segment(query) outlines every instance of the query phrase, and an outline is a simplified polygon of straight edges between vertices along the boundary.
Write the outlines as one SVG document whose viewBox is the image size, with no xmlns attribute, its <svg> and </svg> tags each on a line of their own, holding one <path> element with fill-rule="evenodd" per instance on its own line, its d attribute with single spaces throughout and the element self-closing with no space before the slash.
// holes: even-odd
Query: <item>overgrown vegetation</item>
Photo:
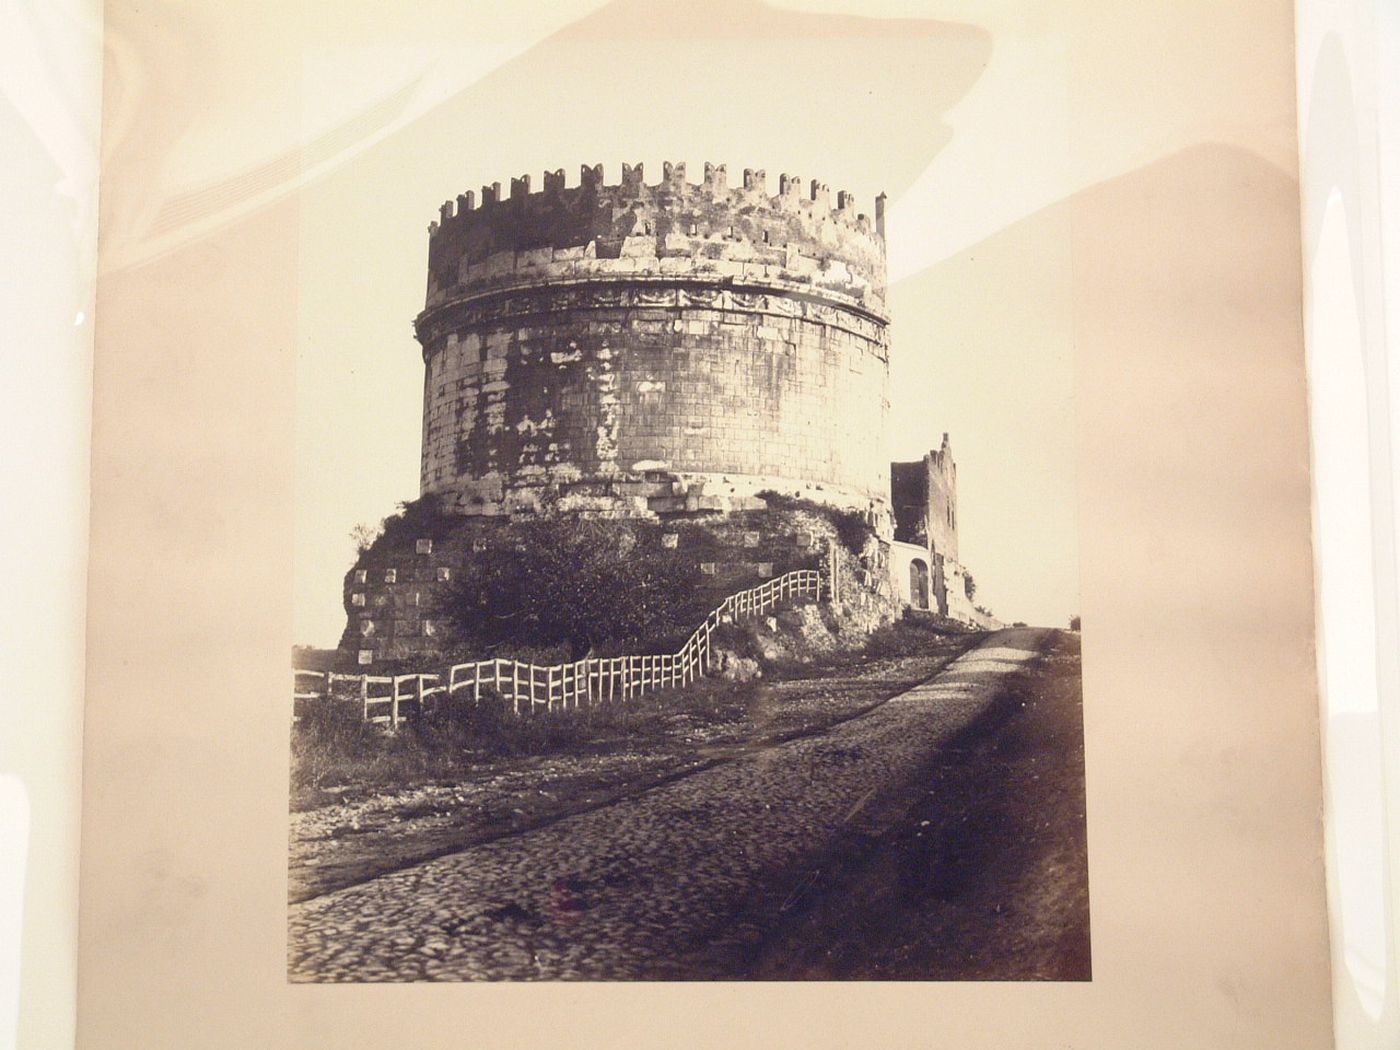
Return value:
<svg viewBox="0 0 1400 1050">
<path fill-rule="evenodd" d="M 461 520 L 444 508 L 437 494 L 429 494 L 414 500 L 399 503 L 397 512 L 387 517 L 376 525 L 360 524 L 351 529 L 350 537 L 361 557 L 377 547 L 401 545 L 417 538 L 442 539 Z"/>
<path fill-rule="evenodd" d="M 487 652 L 503 644 L 532 647 L 567 646 L 570 660 L 593 653 L 612 652 L 690 631 L 708 611 L 697 589 L 693 563 L 657 541 L 656 527 L 645 523 L 559 517 L 518 524 L 513 546 L 482 558 L 452 584 L 439 608 L 461 639 L 480 645 Z"/>
<path fill-rule="evenodd" d="M 438 496 L 429 494 L 416 500 L 400 503 L 398 512 L 382 522 L 382 538 L 385 543 L 396 546 L 407 544 L 420 537 L 440 539 L 447 535 L 461 519 L 444 509 Z"/>
<path fill-rule="evenodd" d="M 399 788 L 419 783 L 448 781 L 495 759 L 586 752 L 657 737 L 664 722 L 682 718 L 697 724 L 739 719 L 759 688 L 758 683 L 738 683 L 706 678 L 685 688 L 647 695 L 636 700 L 575 711 L 538 712 L 526 717 L 515 716 L 507 702 L 487 688 L 476 706 L 461 695 L 444 700 L 423 717 L 408 720 L 396 734 L 360 720 L 358 704 L 314 704 L 296 725 L 292 737 L 292 786 L 294 798 L 302 800 L 328 788 L 352 783 L 361 788 Z"/>
<path fill-rule="evenodd" d="M 425 783 L 448 782 L 488 763 L 510 757 L 598 753 L 616 747 L 664 746 L 669 728 L 681 723 L 691 728 L 774 716 L 766 697 L 769 687 L 787 680 L 829 678 L 875 662 L 923 656 L 951 645 L 970 644 L 976 634 L 926 616 L 909 617 L 875 631 L 862 648 L 832 651 L 806 663 L 770 662 L 763 680 L 740 683 L 713 677 L 623 703 L 518 717 L 489 688 L 478 707 L 461 695 L 441 703 L 422 718 L 408 720 L 395 735 L 360 720 L 359 702 L 309 704 L 292 734 L 293 802 L 303 806 L 329 788 L 353 784 L 358 789 L 391 790 Z M 737 645 L 736 628 L 726 628 L 722 636 L 726 645 Z"/>
<path fill-rule="evenodd" d="M 831 522 L 841 543 L 852 555 L 860 556 L 871 538 L 875 536 L 875 531 L 862 512 L 855 510 L 841 510 L 810 500 L 782 494 L 772 490 L 764 490 L 756 494 L 773 510 L 804 511 L 821 517 Z"/>
<path fill-rule="evenodd" d="M 355 547 L 357 556 L 362 556 L 369 552 L 382 535 L 383 527 L 382 522 L 377 525 L 362 523 L 355 525 L 350 532 L 350 538 Z"/>
</svg>

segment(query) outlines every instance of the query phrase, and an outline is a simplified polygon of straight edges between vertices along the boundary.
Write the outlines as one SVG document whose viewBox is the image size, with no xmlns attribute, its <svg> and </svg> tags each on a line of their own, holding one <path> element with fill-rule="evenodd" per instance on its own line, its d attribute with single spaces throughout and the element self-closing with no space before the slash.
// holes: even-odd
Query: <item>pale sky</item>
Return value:
<svg viewBox="0 0 1400 1050">
<path fill-rule="evenodd" d="M 611 182 L 624 162 L 644 161 L 652 183 L 665 160 L 727 163 L 732 177 L 746 166 L 796 174 L 855 192 L 862 211 L 887 191 L 893 386 L 890 457 L 914 460 L 949 431 L 959 466 L 961 558 L 979 581 L 978 599 L 1004 619 L 1062 625 L 1078 608 L 1070 210 L 1062 205 L 1076 192 L 1205 140 L 1229 143 L 1287 167 L 1293 114 L 1257 111 L 1278 101 L 1276 57 L 1250 48 L 1251 3 L 1240 3 L 1233 19 L 1205 0 L 1160 6 L 1002 0 L 759 3 L 746 0 L 667 4 L 638 0 L 502 5 L 418 4 L 405 13 L 367 2 L 338 4 L 334 20 L 269 4 L 263 16 L 287 22 L 287 33 L 260 32 L 266 46 L 302 49 L 302 85 L 272 82 L 254 56 L 219 48 L 221 18 L 248 19 L 248 8 L 203 10 L 201 59 L 212 75 L 143 86 L 188 115 L 175 139 L 141 143 L 149 178 L 124 181 L 139 200 L 103 200 L 108 266 L 133 265 L 296 192 L 300 202 L 295 639 L 306 644 L 333 645 L 344 623 L 339 584 L 353 557 L 350 528 L 380 519 L 417 494 L 422 368 L 410 323 L 424 303 L 427 225 L 443 200 L 486 183 L 562 166 L 572 186 L 581 163 L 602 163 Z M 1188 8 L 1209 6 L 1217 31 L 1197 40 Z M 290 89 L 303 99 L 300 113 L 256 100 L 286 98 Z M 115 131 L 139 143 L 140 127 Z"/>
</svg>

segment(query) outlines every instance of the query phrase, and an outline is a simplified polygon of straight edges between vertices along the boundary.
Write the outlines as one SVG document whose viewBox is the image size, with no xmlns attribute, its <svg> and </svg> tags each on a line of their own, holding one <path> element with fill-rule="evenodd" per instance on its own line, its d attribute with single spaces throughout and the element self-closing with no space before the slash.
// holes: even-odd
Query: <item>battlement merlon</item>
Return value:
<svg viewBox="0 0 1400 1050">
<path fill-rule="evenodd" d="M 650 273 L 732 276 L 736 273 L 799 279 L 861 301 L 877 312 L 883 311 L 886 277 L 883 193 L 875 201 L 874 221 L 857 211 L 853 194 L 838 190 L 833 208 L 829 186 L 814 179 L 805 187 L 796 175 L 781 175 L 777 195 L 769 196 L 764 171 L 746 169 L 740 186 L 730 187 L 725 165 L 705 164 L 702 182 L 688 182 L 685 163 L 666 163 L 660 181 L 648 184 L 642 164 L 623 164 L 621 182 L 605 184 L 602 165 L 582 166 L 577 186 L 566 186 L 564 168 L 544 173 L 542 189 L 533 189 L 529 175 L 512 177 L 508 195 L 497 182 L 481 187 L 480 204 L 470 191 L 444 203 L 430 231 L 428 306 L 472 292 L 525 262 L 539 264 L 548 252 L 567 259 L 577 255 L 602 260 L 628 260 L 626 268 L 641 278 Z"/>
<path fill-rule="evenodd" d="M 473 213 L 505 202 L 531 198 L 542 205 L 551 197 L 563 193 L 592 193 L 620 199 L 645 199 L 668 195 L 681 198 L 707 196 L 714 201 L 747 201 L 782 211 L 792 199 L 800 200 L 806 210 L 830 213 L 831 220 L 854 225 L 856 218 L 854 196 L 846 190 L 836 191 L 837 207 L 831 207 L 829 186 L 813 178 L 808 193 L 801 193 L 801 180 L 797 175 L 781 174 L 778 195 L 768 196 L 765 170 L 744 169 L 741 186 L 729 188 L 726 165 L 705 162 L 703 181 L 694 184 L 686 180 L 686 162 L 665 162 L 661 179 L 654 184 L 646 183 L 643 163 L 621 165 L 621 180 L 615 184 L 605 184 L 602 164 L 581 166 L 578 185 L 568 188 L 564 168 L 543 172 L 543 189 L 533 190 L 529 173 L 511 178 L 509 195 L 503 194 L 500 181 L 483 186 L 478 206 L 476 195 L 469 191 L 443 203 L 442 219 L 469 219 Z M 876 202 L 876 219 L 883 217 L 885 196 L 882 192 Z"/>
</svg>

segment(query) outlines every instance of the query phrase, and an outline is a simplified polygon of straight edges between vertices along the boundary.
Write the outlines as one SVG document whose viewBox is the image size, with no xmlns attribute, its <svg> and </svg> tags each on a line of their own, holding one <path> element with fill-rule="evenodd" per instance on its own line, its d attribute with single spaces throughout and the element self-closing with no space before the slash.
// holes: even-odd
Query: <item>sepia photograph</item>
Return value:
<svg viewBox="0 0 1400 1050">
<path fill-rule="evenodd" d="M 939 21 L 803 13 L 751 2 L 671 6 L 618 1 L 567 25 L 334 170 L 301 207 L 297 416 L 297 644 L 292 681 L 288 976 L 295 982 L 558 980 L 1086 981 L 1091 978 L 1066 222 L 1053 212 L 949 255 L 953 216 L 1017 195 L 1018 170 L 943 165 L 949 113 L 977 84 L 995 44 L 987 30 Z M 1052 48 L 1032 57 L 1040 91 L 1063 92 Z"/>
<path fill-rule="evenodd" d="M 1295 26 L 1288 0 L 947 0 L 432 0 L 295 4 L 105 4 L 82 708 L 79 1047 L 594 1047 L 1323 1048 L 1332 1022 L 1321 764 Z"/>
</svg>

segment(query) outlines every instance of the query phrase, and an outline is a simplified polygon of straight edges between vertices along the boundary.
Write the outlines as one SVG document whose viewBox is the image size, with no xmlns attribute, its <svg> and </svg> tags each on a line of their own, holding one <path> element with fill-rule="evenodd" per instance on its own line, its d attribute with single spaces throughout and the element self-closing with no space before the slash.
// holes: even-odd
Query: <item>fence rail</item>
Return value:
<svg viewBox="0 0 1400 1050">
<path fill-rule="evenodd" d="M 707 674 L 713 665 L 712 636 L 721 624 L 759 616 L 785 601 L 803 597 L 822 598 L 824 573 L 816 569 L 799 569 L 727 597 L 689 637 L 676 653 L 590 658 L 564 664 L 540 665 L 505 659 L 493 659 L 454 665 L 444 673 L 417 673 L 378 676 L 303 670 L 293 671 L 293 703 L 347 699 L 336 686 L 357 687 L 363 720 L 398 728 L 405 718 L 428 709 L 437 698 L 469 691 L 472 704 L 480 703 L 482 690 L 490 686 L 517 714 L 576 709 L 600 703 L 624 702 L 656 690 L 686 685 Z"/>
</svg>

